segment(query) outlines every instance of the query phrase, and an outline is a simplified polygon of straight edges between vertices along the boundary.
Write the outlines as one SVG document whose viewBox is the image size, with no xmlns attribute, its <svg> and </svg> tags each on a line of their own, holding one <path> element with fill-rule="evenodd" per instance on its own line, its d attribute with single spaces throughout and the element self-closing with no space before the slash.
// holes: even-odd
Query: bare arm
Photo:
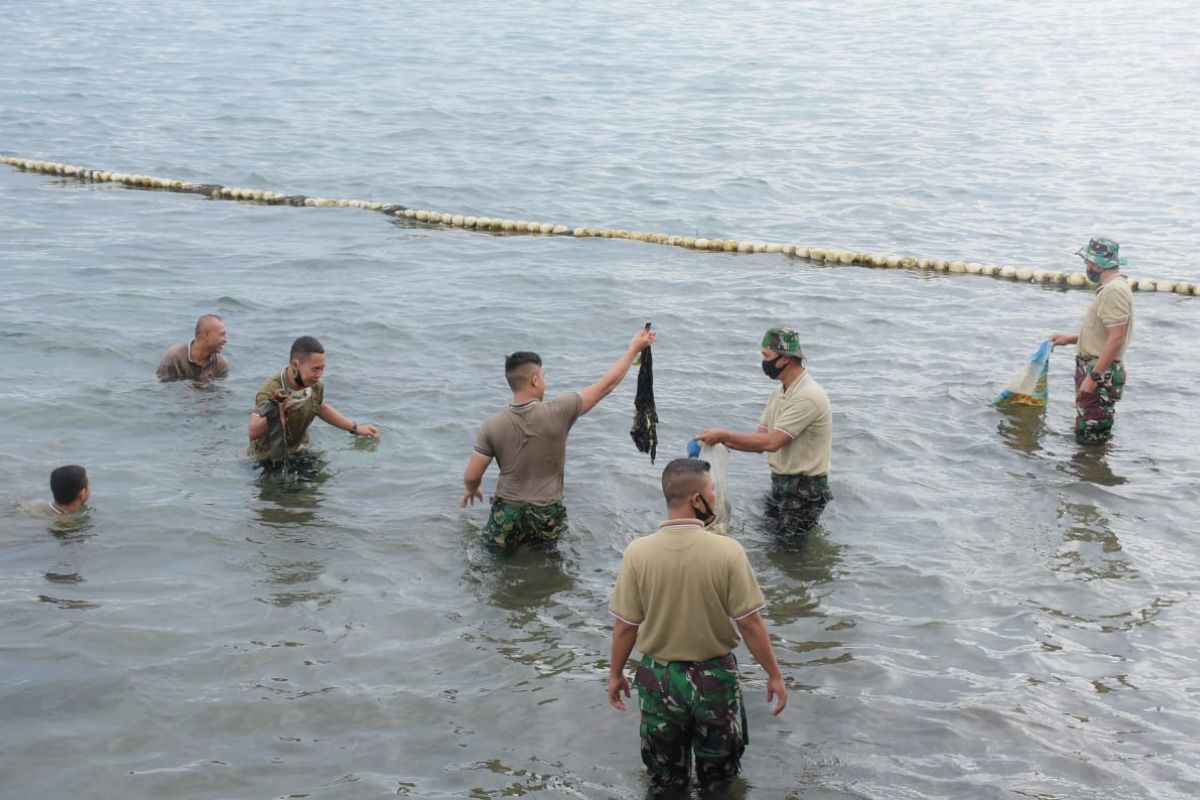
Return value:
<svg viewBox="0 0 1200 800">
<path fill-rule="evenodd" d="M 248 429 L 248 434 L 251 441 L 260 439 L 267 435 L 268 429 L 268 420 L 256 412 L 251 414 Z"/>
<path fill-rule="evenodd" d="M 341 430 L 354 433 L 361 436 L 370 436 L 379 439 L 379 431 L 375 426 L 366 424 L 355 427 L 355 423 L 337 411 L 329 403 L 322 403 L 318 411 L 317 416 L 327 423 Z"/>
<path fill-rule="evenodd" d="M 459 506 L 465 508 L 469 505 L 473 505 L 476 500 L 482 501 L 483 495 L 480 489 L 483 476 L 492 462 L 492 458 L 481 454 L 477 451 L 473 451 L 463 476 L 464 493 Z"/>
<path fill-rule="evenodd" d="M 772 715 L 778 715 L 787 706 L 787 690 L 783 682 L 781 673 L 773 651 L 766 625 L 759 612 L 757 611 L 737 620 L 737 626 L 749 650 L 768 675 L 767 692 L 768 701 L 774 700 L 775 704 L 772 710 Z"/>
<path fill-rule="evenodd" d="M 582 398 L 582 406 L 581 415 L 587 413 L 616 388 L 624 378 L 640 351 L 651 344 L 655 338 L 655 333 L 642 329 L 634 336 L 624 354 L 615 362 L 611 366 L 597 382 L 579 391 Z"/>
<path fill-rule="evenodd" d="M 1050 335 L 1049 339 L 1055 346 L 1066 345 L 1076 345 L 1078 340 L 1078 335 L 1060 333 L 1056 332 Z"/>
<path fill-rule="evenodd" d="M 723 444 L 734 450 L 749 452 L 775 452 L 794 440 L 790 435 L 779 429 L 768 429 L 761 427 L 754 433 L 742 433 L 719 429 L 705 429 L 694 438 L 708 445 Z"/>
<path fill-rule="evenodd" d="M 610 657 L 610 675 L 608 689 L 608 698 L 610 705 L 622 711 L 626 708 L 621 696 L 629 697 L 631 687 L 624 673 L 625 667 L 636 641 L 638 626 L 614 617 Z"/>
</svg>

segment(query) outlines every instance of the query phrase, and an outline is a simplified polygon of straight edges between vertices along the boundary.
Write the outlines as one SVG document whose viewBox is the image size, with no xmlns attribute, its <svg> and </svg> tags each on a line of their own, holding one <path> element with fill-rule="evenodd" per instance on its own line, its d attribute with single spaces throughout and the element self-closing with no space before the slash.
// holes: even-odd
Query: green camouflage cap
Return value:
<svg viewBox="0 0 1200 800">
<path fill-rule="evenodd" d="M 1114 240 L 1103 237 L 1097 237 L 1090 240 L 1087 246 L 1079 250 L 1076 254 L 1081 256 L 1084 260 L 1104 269 L 1115 268 L 1126 264 L 1128 259 L 1119 257 L 1119 244 Z"/>
<path fill-rule="evenodd" d="M 767 331 L 762 340 L 761 347 L 775 351 L 779 355 L 803 359 L 804 357 L 800 343 L 798 331 L 789 328 L 775 327 Z"/>
</svg>

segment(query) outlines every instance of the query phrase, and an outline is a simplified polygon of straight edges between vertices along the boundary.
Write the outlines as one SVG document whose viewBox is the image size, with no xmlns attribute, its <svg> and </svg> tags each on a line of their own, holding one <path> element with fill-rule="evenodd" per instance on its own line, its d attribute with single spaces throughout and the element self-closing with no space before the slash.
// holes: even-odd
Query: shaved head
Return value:
<svg viewBox="0 0 1200 800">
<path fill-rule="evenodd" d="M 677 507 L 686 503 L 695 494 L 703 494 L 711 484 L 710 467 L 709 463 L 698 459 L 681 458 L 671 461 L 665 468 L 662 475 L 662 488 L 668 507 Z"/>
<path fill-rule="evenodd" d="M 541 357 L 536 353 L 525 351 L 519 351 L 507 357 L 505 364 L 505 377 L 512 392 L 519 392 L 528 387 L 532 379 L 541 369 Z"/>
<path fill-rule="evenodd" d="M 204 314 L 197 320 L 195 328 L 195 334 L 198 338 L 208 327 L 214 323 L 219 323 L 223 321 L 219 315 L 213 314 Z"/>
</svg>

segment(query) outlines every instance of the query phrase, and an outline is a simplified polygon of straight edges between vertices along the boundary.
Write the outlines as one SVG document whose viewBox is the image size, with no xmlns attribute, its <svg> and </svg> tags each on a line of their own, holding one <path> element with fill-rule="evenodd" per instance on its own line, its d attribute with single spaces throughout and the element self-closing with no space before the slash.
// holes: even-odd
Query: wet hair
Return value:
<svg viewBox="0 0 1200 800">
<path fill-rule="evenodd" d="M 198 337 L 202 332 L 209 322 L 214 320 L 219 321 L 223 321 L 219 315 L 215 314 L 205 314 L 198 318 L 195 328 L 195 336 Z"/>
<path fill-rule="evenodd" d="M 315 337 L 309 336 L 301 336 L 294 341 L 291 347 L 289 359 L 306 360 L 311 354 L 322 354 L 326 352 L 320 342 Z"/>
<path fill-rule="evenodd" d="M 518 351 L 506 357 L 505 364 L 505 376 L 511 390 L 515 392 L 525 388 L 529 383 L 533 373 L 533 367 L 541 367 L 542 361 L 538 353 L 527 351 Z"/>
<path fill-rule="evenodd" d="M 668 506 L 675 506 L 683 502 L 693 494 L 702 491 L 704 487 L 704 475 L 710 471 L 710 464 L 704 460 L 689 458 L 678 458 L 670 462 L 664 469 L 662 476 L 662 490 Z"/>
<path fill-rule="evenodd" d="M 50 476 L 50 485 L 54 501 L 58 505 L 63 506 L 68 505 L 76 500 L 88 483 L 87 474 L 84 467 L 76 465 L 65 465 L 54 469 Z"/>
</svg>

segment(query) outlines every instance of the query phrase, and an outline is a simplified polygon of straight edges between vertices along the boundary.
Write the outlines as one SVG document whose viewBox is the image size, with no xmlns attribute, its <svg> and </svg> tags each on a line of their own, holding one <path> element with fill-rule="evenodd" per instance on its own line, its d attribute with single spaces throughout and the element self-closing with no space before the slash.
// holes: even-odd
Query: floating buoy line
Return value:
<svg viewBox="0 0 1200 800">
<path fill-rule="evenodd" d="M 1021 267 L 1001 266 L 956 260 L 873 254 L 855 251 L 748 240 L 707 238 L 594 227 L 571 227 L 563 224 L 440 212 L 375 201 L 340 199 L 281 194 L 276 192 L 92 169 L 68 164 L 4 156 L 0 156 L 0 162 L 21 170 L 75 178 L 81 181 L 116 183 L 130 188 L 160 190 L 198 194 L 216 200 L 232 200 L 273 205 L 356 208 L 380 213 L 421 224 L 509 234 L 555 235 L 582 238 L 622 239 L 703 251 L 739 254 L 776 253 L 818 264 L 908 269 L 955 274 L 978 275 L 1020 282 L 1071 288 L 1091 288 L 1083 273 Z M 1200 284 L 1147 278 L 1129 278 L 1129 284 L 1134 290 L 1200 296 Z"/>
</svg>

